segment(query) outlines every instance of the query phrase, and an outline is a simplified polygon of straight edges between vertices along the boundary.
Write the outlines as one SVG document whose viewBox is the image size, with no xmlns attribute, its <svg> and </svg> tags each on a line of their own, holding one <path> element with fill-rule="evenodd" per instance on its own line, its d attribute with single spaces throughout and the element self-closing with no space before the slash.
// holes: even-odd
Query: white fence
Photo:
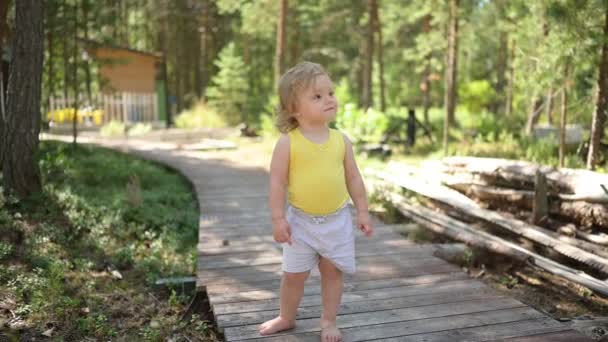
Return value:
<svg viewBox="0 0 608 342">
<path fill-rule="evenodd" d="M 90 104 L 85 94 L 80 94 L 78 104 L 79 116 L 84 116 L 88 113 L 101 110 L 101 118 L 95 123 L 103 124 L 113 121 L 117 121 L 125 123 L 144 122 L 153 122 L 158 120 L 157 96 L 153 93 L 132 93 L 122 92 L 124 93 L 102 94 L 97 94 L 93 95 Z M 50 97 L 49 110 L 50 115 L 49 119 L 56 122 L 61 121 L 57 112 L 61 110 L 74 107 L 74 97 L 61 97 Z"/>
</svg>

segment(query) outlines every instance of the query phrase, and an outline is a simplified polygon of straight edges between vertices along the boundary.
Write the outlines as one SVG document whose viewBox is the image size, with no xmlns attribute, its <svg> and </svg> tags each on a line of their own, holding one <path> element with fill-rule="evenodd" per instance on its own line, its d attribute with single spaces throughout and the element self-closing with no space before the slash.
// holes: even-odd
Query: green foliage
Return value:
<svg viewBox="0 0 608 342">
<path fill-rule="evenodd" d="M 124 123 L 117 121 L 110 121 L 110 122 L 102 126 L 100 130 L 100 134 L 105 137 L 118 136 L 124 135 L 126 130 L 126 127 Z"/>
<path fill-rule="evenodd" d="M 131 136 L 143 135 L 152 131 L 152 125 L 148 123 L 137 123 L 128 129 L 128 135 Z"/>
<path fill-rule="evenodd" d="M 219 69 L 218 73 L 212 80 L 212 85 L 207 91 L 207 95 L 209 99 L 209 103 L 216 111 L 224 116 L 226 121 L 230 124 L 235 124 L 250 119 L 245 111 L 245 106 L 247 103 L 247 68 L 242 59 L 237 53 L 234 43 L 230 43 L 220 52 L 218 61 L 215 63 Z"/>
<path fill-rule="evenodd" d="M 459 99 L 461 104 L 471 112 L 478 113 L 483 110 L 487 110 L 489 106 L 496 98 L 496 93 L 488 80 L 477 80 L 461 84 L 459 88 Z"/>
<path fill-rule="evenodd" d="M 14 313 L 42 332 L 47 322 L 56 322 L 61 331 L 56 331 L 57 338 L 70 333 L 78 339 L 91 338 L 105 340 L 119 336 L 138 341 L 142 335 L 152 334 L 162 339 L 168 338 L 179 317 L 174 312 L 181 310 L 183 303 L 172 300 L 165 306 L 171 313 L 159 313 L 159 301 L 148 296 L 146 286 L 159 277 L 190 275 L 195 269 L 198 209 L 189 184 L 182 178 L 156 165 L 109 150 L 85 146 L 72 147 L 67 144 L 42 142 L 40 152 L 40 165 L 45 187 L 41 198 L 18 202 L 7 199 L 10 204 L 0 208 L 0 287 L 15 299 Z M 125 318 L 114 313 L 123 312 L 126 317 L 154 317 L 163 322 L 153 333 L 144 325 L 125 330 L 116 320 Z M 141 193 L 141 205 L 130 202 L 128 193 L 133 190 L 134 178 Z M 120 271 L 123 277 L 121 281 L 111 278 L 109 269 Z M 142 300 L 150 301 L 143 306 Z"/>
<path fill-rule="evenodd" d="M 211 128 L 226 127 L 227 123 L 223 117 L 219 115 L 217 111 L 201 101 L 198 101 L 194 107 L 179 114 L 175 119 L 175 123 L 176 127 L 189 129 L 198 128 L 204 128 L 206 127 Z"/>
<path fill-rule="evenodd" d="M 383 134 L 388 127 L 389 120 L 385 114 L 370 108 L 366 112 L 358 108 L 353 104 L 349 103 L 349 104 L 344 105 L 337 115 L 336 126 L 347 133 L 354 141 L 372 142 L 376 142 L 380 141 Z"/>
</svg>

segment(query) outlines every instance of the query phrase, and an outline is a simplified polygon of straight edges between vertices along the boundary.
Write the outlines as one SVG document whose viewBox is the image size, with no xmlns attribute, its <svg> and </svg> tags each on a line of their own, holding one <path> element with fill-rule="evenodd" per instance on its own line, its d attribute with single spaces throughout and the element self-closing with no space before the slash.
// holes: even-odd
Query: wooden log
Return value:
<svg viewBox="0 0 608 342">
<path fill-rule="evenodd" d="M 548 272 L 562 277 L 576 283 L 584 286 L 604 296 L 608 296 L 608 284 L 604 281 L 597 279 L 587 274 L 556 262 L 528 250 L 516 244 L 496 237 L 488 233 L 477 231 L 463 223 L 441 214 L 433 212 L 425 208 L 408 204 L 403 196 L 391 192 L 388 196 L 392 203 L 405 215 L 412 218 L 416 218 L 417 222 L 430 229 L 438 229 L 438 227 L 448 228 L 471 232 L 482 235 L 492 241 L 501 244 L 503 250 L 517 251 L 528 256 L 530 261 L 536 266 Z"/>
<path fill-rule="evenodd" d="M 608 235 L 606 234 L 592 234 L 576 230 L 575 232 L 576 236 L 577 236 L 590 242 L 591 242 L 602 245 L 608 245 Z"/>
<path fill-rule="evenodd" d="M 608 230 L 608 206 L 597 203 L 590 203 L 582 201 L 562 201 L 562 194 L 548 202 L 548 209 L 550 214 L 559 216 L 574 222 L 582 228 L 587 228 L 596 227 Z M 486 202 L 499 205 L 505 202 L 522 208 L 533 209 L 534 192 L 526 190 L 507 189 L 493 186 L 490 185 L 486 186 L 474 183 L 454 182 L 447 181 L 446 185 L 463 193 L 470 197 Z"/>
<path fill-rule="evenodd" d="M 580 225 L 584 227 L 591 227 L 596 226 L 605 230 L 608 230 L 608 206 L 604 204 L 594 203 L 590 203 L 583 201 L 569 201 L 559 203 L 559 215 L 573 220 Z"/>
<path fill-rule="evenodd" d="M 499 176 L 511 182 L 518 182 L 529 187 L 533 182 L 537 169 L 546 175 L 550 191 L 564 194 L 563 199 L 600 203 L 608 203 L 608 175 L 587 170 L 563 168 L 559 169 L 525 161 L 490 158 L 460 157 L 443 158 L 442 163 L 447 171 L 464 171 L 478 174 L 489 177 Z"/>
<path fill-rule="evenodd" d="M 427 187 L 421 180 L 406 176 L 396 177 L 385 172 L 371 170 L 366 172 L 386 181 L 418 193 L 422 195 L 447 204 L 464 212 L 469 215 L 507 230 L 541 245 L 547 247 L 552 248 L 559 253 L 596 269 L 604 273 L 608 273 L 608 259 L 599 256 L 588 252 L 570 244 L 561 241 L 547 234 L 543 228 L 537 227 L 518 220 L 506 218 L 495 212 L 481 208 L 476 205 L 471 205 L 470 200 L 461 201 L 458 197 L 451 194 L 454 190 L 438 185 L 431 187 Z"/>
<path fill-rule="evenodd" d="M 589 234 L 582 231 L 570 223 L 571 229 L 567 230 L 557 230 L 558 232 L 540 227 L 537 228 L 544 233 L 557 239 L 582 249 L 586 251 L 608 259 L 608 250 L 599 245 L 608 245 L 608 235 Z M 500 190 L 495 193 L 483 187 L 477 187 L 472 192 L 470 188 L 468 193 L 473 194 L 473 197 L 487 202 L 490 201 L 499 204 L 504 204 L 505 198 L 512 203 L 520 204 L 523 203 L 520 207 L 531 209 L 533 193 L 532 192 L 517 190 Z M 441 210 L 449 216 L 465 222 L 472 222 L 470 218 L 449 206 L 441 205 Z M 560 207 L 550 206 L 550 213 L 559 214 Z M 499 196 L 504 192 L 511 195 L 506 197 Z M 553 221 L 550 217 L 548 221 Z M 575 236 L 580 238 L 579 240 Z"/>
</svg>

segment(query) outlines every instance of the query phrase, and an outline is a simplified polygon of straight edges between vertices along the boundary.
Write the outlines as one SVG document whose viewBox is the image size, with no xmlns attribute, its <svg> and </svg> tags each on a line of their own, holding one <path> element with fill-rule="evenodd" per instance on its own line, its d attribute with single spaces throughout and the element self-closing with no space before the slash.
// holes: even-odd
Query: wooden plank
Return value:
<svg viewBox="0 0 608 342">
<path fill-rule="evenodd" d="M 504 339 L 500 339 L 500 341 L 507 342 L 590 342 L 594 339 L 589 338 L 574 330 L 566 330 L 564 331 L 543 333 L 532 335 L 531 336 L 513 337 Z"/>
<path fill-rule="evenodd" d="M 216 256 L 203 256 L 199 258 L 197 268 L 200 270 L 208 269 L 227 268 L 246 266 L 254 266 L 278 263 L 282 263 L 282 251 L 274 248 L 265 251 L 261 251 L 245 253 L 227 254 Z M 411 246 L 407 249 L 389 248 L 367 244 L 361 248 L 357 248 L 356 257 L 361 257 L 385 255 L 394 255 L 412 260 L 412 259 L 425 258 L 431 257 L 436 249 L 434 245 L 429 245 Z"/>
<path fill-rule="evenodd" d="M 376 312 L 388 310 L 429 305 L 443 304 L 483 299 L 486 300 L 493 300 L 504 297 L 498 295 L 493 289 L 487 288 L 482 289 L 473 289 L 460 292 L 457 297 L 452 293 L 442 293 L 424 294 L 412 296 L 387 298 L 382 300 L 374 300 L 345 303 L 341 303 L 339 311 L 339 315 L 370 312 Z M 279 313 L 279 309 L 231 314 L 216 315 L 216 320 L 219 328 L 224 328 L 245 325 L 259 324 L 267 320 L 277 317 Z M 321 305 L 314 306 L 302 307 L 298 309 L 297 319 L 316 318 L 321 317 L 322 309 Z"/>
<path fill-rule="evenodd" d="M 447 264 L 447 262 L 432 256 L 408 260 L 403 260 L 397 255 L 381 255 L 379 256 L 364 256 L 356 258 L 358 272 L 366 272 L 358 268 L 369 266 L 375 267 L 377 272 L 385 270 L 389 270 L 406 268 L 414 266 L 430 266 L 434 265 Z M 200 273 L 206 273 L 200 278 L 215 278 L 217 273 L 222 275 L 229 274 L 236 277 L 240 275 L 259 274 L 266 272 L 273 272 L 281 270 L 281 261 L 278 260 L 274 263 L 255 266 L 248 265 L 244 266 L 242 265 L 229 269 L 224 268 L 212 269 Z M 198 263 L 197 268 L 203 263 Z"/>
<path fill-rule="evenodd" d="M 406 286 L 428 284 L 435 284 L 449 281 L 464 280 L 468 280 L 468 275 L 462 273 L 451 273 L 426 276 L 399 278 L 376 279 L 350 282 L 345 282 L 343 292 L 350 292 L 377 289 Z M 271 286 L 264 288 L 253 288 L 248 291 L 232 292 L 234 291 L 221 291 L 220 286 L 214 287 L 212 292 L 208 287 L 207 293 L 211 304 L 219 304 L 235 302 L 262 300 L 275 298 L 279 298 L 279 293 L 280 281 L 274 281 Z M 304 289 L 304 295 L 321 294 L 321 288 L 319 278 L 307 282 Z"/>
<path fill-rule="evenodd" d="M 470 278 L 466 273 L 459 271 L 407 277 L 395 278 L 390 277 L 386 278 L 361 280 L 357 279 L 349 279 L 344 282 L 344 291 L 350 291 L 363 290 L 371 286 L 384 287 L 379 285 L 383 282 L 397 282 L 400 286 L 427 283 L 437 283 L 451 280 L 464 279 Z M 220 296 L 226 294 L 235 294 L 239 292 L 243 292 L 260 290 L 279 289 L 281 278 L 264 281 L 248 283 L 240 283 L 209 285 L 206 289 L 208 296 Z M 320 278 L 316 277 L 310 277 L 305 284 L 305 294 L 308 291 L 315 291 L 311 289 L 316 286 L 320 286 Z M 218 302 L 218 297 L 213 300 Z"/>
<path fill-rule="evenodd" d="M 424 294 L 437 293 L 455 293 L 461 291 L 475 289 L 481 290 L 487 286 L 476 280 L 469 280 L 458 280 L 433 284 L 426 284 L 403 286 L 387 288 L 347 292 L 343 294 L 342 303 L 349 303 L 359 301 L 376 300 Z M 279 298 L 246 302 L 230 303 L 213 305 L 213 309 L 216 315 L 232 313 L 262 311 L 275 309 L 279 307 Z M 303 296 L 299 307 L 315 306 L 321 305 L 321 297 L 317 295 Z"/>
<path fill-rule="evenodd" d="M 529 309 L 523 304 L 511 298 L 500 298 L 490 301 L 485 299 L 462 302 L 431 305 L 420 307 L 394 309 L 382 311 L 350 314 L 340 316 L 338 323 L 338 328 L 364 327 L 363 326 L 381 325 L 387 323 L 410 321 L 418 321 L 422 319 L 466 314 L 478 312 L 503 309 L 522 308 L 530 315 L 537 317 L 540 313 Z M 259 333 L 257 329 L 258 325 L 252 325 L 238 326 L 224 329 L 224 334 L 227 341 L 246 339 L 260 337 Z M 320 331 L 319 322 L 319 318 L 297 320 L 296 328 L 287 333 L 295 333 L 316 332 Z M 372 339 L 376 339 L 384 336 L 374 328 L 372 333 L 368 330 L 361 330 L 358 336 L 359 340 Z M 362 339 L 361 336 L 367 336 L 367 338 Z"/>
<path fill-rule="evenodd" d="M 269 249 L 273 249 L 280 250 L 280 244 L 274 242 L 263 242 L 254 244 L 235 246 L 233 245 L 210 247 L 204 244 L 197 245 L 199 257 L 203 257 L 227 254 L 231 254 L 248 253 L 258 251 L 265 251 Z M 387 249 L 393 247 L 401 249 L 408 248 L 412 246 L 416 246 L 417 244 L 402 237 L 395 239 L 384 239 L 380 241 L 376 241 L 374 238 L 357 241 L 356 246 L 357 252 L 363 250 L 364 250 L 370 246 L 374 246 L 378 248 L 383 248 Z"/>
<path fill-rule="evenodd" d="M 402 322 L 383 324 L 372 327 L 368 326 L 342 329 L 343 336 L 345 341 L 354 342 L 366 340 L 370 340 L 369 335 L 374 334 L 384 342 L 444 342 L 467 341 L 484 341 L 498 338 L 502 336 L 520 336 L 536 332 L 554 332 L 564 329 L 562 325 L 552 319 L 544 317 L 528 308 L 516 308 L 444 317 L 425 319 L 415 322 Z M 255 341 L 267 341 L 271 342 L 288 341 L 317 342 L 319 338 L 319 333 L 304 333 L 287 336 L 266 337 Z M 366 333 L 370 330 L 370 334 Z"/>
<path fill-rule="evenodd" d="M 359 280 L 370 279 L 378 279 L 395 277 L 416 276 L 420 275 L 453 272 L 459 270 L 457 267 L 444 262 L 437 262 L 431 259 L 431 262 L 408 267 L 383 267 L 377 264 L 358 266 L 358 273 L 351 278 Z M 205 276 L 198 273 L 197 278 L 197 287 L 201 288 L 208 284 L 220 284 L 249 283 L 253 284 L 261 281 L 265 281 L 280 278 L 282 273 L 280 269 L 280 265 L 270 265 L 270 268 L 274 266 L 274 270 L 256 271 L 239 275 L 229 274 L 224 274 L 220 272 L 215 273 L 210 277 Z M 261 266 L 256 268 L 267 267 L 268 266 Z M 311 277 L 316 277 L 316 275 L 311 275 Z"/>
</svg>

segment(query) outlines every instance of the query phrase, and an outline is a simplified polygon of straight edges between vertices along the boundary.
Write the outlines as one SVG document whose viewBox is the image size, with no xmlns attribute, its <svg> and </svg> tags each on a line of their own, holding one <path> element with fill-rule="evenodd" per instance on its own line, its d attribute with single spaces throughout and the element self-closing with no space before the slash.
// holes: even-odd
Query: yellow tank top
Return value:
<svg viewBox="0 0 608 342">
<path fill-rule="evenodd" d="M 345 150 L 345 145 L 342 133 L 331 128 L 328 141 L 322 144 L 314 143 L 303 136 L 299 128 L 289 131 L 290 147 L 288 197 L 290 204 L 312 215 L 325 215 L 335 212 L 345 204 L 349 197 L 347 189 L 344 166 Z"/>
</svg>

